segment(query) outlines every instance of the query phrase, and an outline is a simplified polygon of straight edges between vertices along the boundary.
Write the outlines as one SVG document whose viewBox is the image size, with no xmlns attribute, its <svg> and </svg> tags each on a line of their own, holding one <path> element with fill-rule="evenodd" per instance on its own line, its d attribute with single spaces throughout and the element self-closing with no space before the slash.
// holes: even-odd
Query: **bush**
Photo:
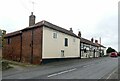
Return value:
<svg viewBox="0 0 120 81">
<path fill-rule="evenodd" d="M 5 70 L 11 68 L 11 66 L 9 66 L 9 63 L 5 61 L 2 61 L 2 70 Z"/>
<path fill-rule="evenodd" d="M 108 49 L 106 51 L 107 53 L 116 52 L 116 50 L 110 47 L 108 47 Z"/>
</svg>

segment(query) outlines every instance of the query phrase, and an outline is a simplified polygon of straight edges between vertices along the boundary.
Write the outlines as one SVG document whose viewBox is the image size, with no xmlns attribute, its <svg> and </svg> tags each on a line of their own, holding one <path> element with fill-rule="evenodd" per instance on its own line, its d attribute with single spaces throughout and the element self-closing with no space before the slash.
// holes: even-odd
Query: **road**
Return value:
<svg viewBox="0 0 120 81">
<path fill-rule="evenodd" d="M 38 66 L 25 68 L 26 69 L 21 68 L 23 69 L 20 68 L 19 71 L 14 70 L 12 69 L 7 71 L 3 71 L 3 79 L 105 79 L 109 77 L 108 73 L 109 74 L 111 74 L 118 66 L 118 58 L 105 57 L 101 57 L 101 58 L 83 59 L 74 59 L 63 61 L 56 62 L 44 64 Z"/>
</svg>

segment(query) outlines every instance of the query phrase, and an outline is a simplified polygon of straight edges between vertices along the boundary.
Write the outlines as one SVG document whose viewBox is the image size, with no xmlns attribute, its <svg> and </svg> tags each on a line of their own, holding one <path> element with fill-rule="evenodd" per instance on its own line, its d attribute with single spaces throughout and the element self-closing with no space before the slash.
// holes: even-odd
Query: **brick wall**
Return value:
<svg viewBox="0 0 120 81">
<path fill-rule="evenodd" d="M 0 36 L 0 47 L 2 47 L 2 36 Z"/>
<path fill-rule="evenodd" d="M 19 61 L 20 59 L 20 52 L 21 44 L 20 39 L 21 41 L 20 35 L 16 35 L 18 36 L 10 37 L 10 41 L 11 40 L 9 44 L 7 43 L 8 39 L 9 38 L 5 38 L 6 44 L 4 48 L 3 46 L 3 51 L 2 51 L 4 59 L 5 58 L 11 60 Z"/>
<path fill-rule="evenodd" d="M 0 59 L 2 56 L 2 48 L 0 46 Z"/>
<path fill-rule="evenodd" d="M 35 29 L 24 31 L 22 35 L 22 62 L 32 63 L 31 62 L 34 64 L 40 64 L 42 59 L 42 28 L 35 28 Z M 32 30 L 33 32 L 33 37 L 32 34 Z M 32 39 L 33 41 L 33 46 L 32 43 Z M 32 62 L 31 60 L 32 58 Z"/>
<path fill-rule="evenodd" d="M 42 28 L 36 28 L 35 30 L 34 28 L 33 37 L 33 62 L 34 64 L 38 64 L 41 63 L 42 57 Z"/>
<path fill-rule="evenodd" d="M 23 31 L 22 34 L 15 36 L 7 38 L 5 38 L 6 43 L 7 43 L 9 38 L 10 38 L 10 43 L 5 45 L 3 49 L 3 57 L 9 60 L 20 61 L 24 63 L 27 63 L 40 64 L 42 60 L 42 27 L 37 28 Z M 32 43 L 32 39 L 33 41 L 33 46 Z M 32 32 L 33 30 L 33 34 Z"/>
<path fill-rule="evenodd" d="M 32 31 L 30 30 L 26 31 L 25 30 L 22 34 L 22 62 L 26 62 L 29 63 L 31 58 L 31 45 L 32 35 Z"/>
</svg>

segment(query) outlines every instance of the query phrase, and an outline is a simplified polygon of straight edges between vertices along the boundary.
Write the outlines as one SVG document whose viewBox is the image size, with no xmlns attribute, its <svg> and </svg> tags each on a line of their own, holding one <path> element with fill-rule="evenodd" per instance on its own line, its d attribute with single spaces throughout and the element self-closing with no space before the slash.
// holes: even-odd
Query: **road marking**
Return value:
<svg viewBox="0 0 120 81">
<path fill-rule="evenodd" d="M 68 70 L 57 73 L 52 74 L 46 77 L 51 77 L 56 76 L 62 74 L 73 71 L 77 69 L 78 68 L 75 68 Z"/>
<path fill-rule="evenodd" d="M 86 67 L 88 66 L 84 66 L 82 67 Z"/>
<path fill-rule="evenodd" d="M 115 70 L 106 78 L 109 79 L 112 75 L 113 74 L 114 74 L 116 70 Z"/>
<path fill-rule="evenodd" d="M 82 67 L 87 67 L 91 65 L 86 65 Z"/>
</svg>

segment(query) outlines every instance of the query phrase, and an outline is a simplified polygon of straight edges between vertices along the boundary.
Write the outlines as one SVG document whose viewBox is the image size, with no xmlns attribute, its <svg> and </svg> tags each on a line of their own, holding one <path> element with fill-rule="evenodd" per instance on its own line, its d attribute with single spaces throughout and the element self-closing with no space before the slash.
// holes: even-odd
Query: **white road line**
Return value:
<svg viewBox="0 0 120 81">
<path fill-rule="evenodd" d="M 70 71 L 65 71 L 61 72 L 57 73 L 57 74 L 61 74 L 69 72 Z"/>
<path fill-rule="evenodd" d="M 115 70 L 106 78 L 108 79 L 112 76 L 113 72 L 114 74 L 116 70 Z"/>
<path fill-rule="evenodd" d="M 69 70 L 68 70 L 57 73 L 52 74 L 46 77 L 58 76 L 56 75 L 58 75 L 69 72 L 76 70 L 78 68 L 74 68 Z"/>
<path fill-rule="evenodd" d="M 76 70 L 78 68 L 72 68 L 74 69 L 70 69 L 69 72 L 72 71 Z"/>
<path fill-rule="evenodd" d="M 48 76 L 47 77 L 57 76 L 56 75 L 58 74 L 52 74 Z"/>
<path fill-rule="evenodd" d="M 91 65 L 86 65 L 82 67 L 87 67 Z"/>
</svg>

